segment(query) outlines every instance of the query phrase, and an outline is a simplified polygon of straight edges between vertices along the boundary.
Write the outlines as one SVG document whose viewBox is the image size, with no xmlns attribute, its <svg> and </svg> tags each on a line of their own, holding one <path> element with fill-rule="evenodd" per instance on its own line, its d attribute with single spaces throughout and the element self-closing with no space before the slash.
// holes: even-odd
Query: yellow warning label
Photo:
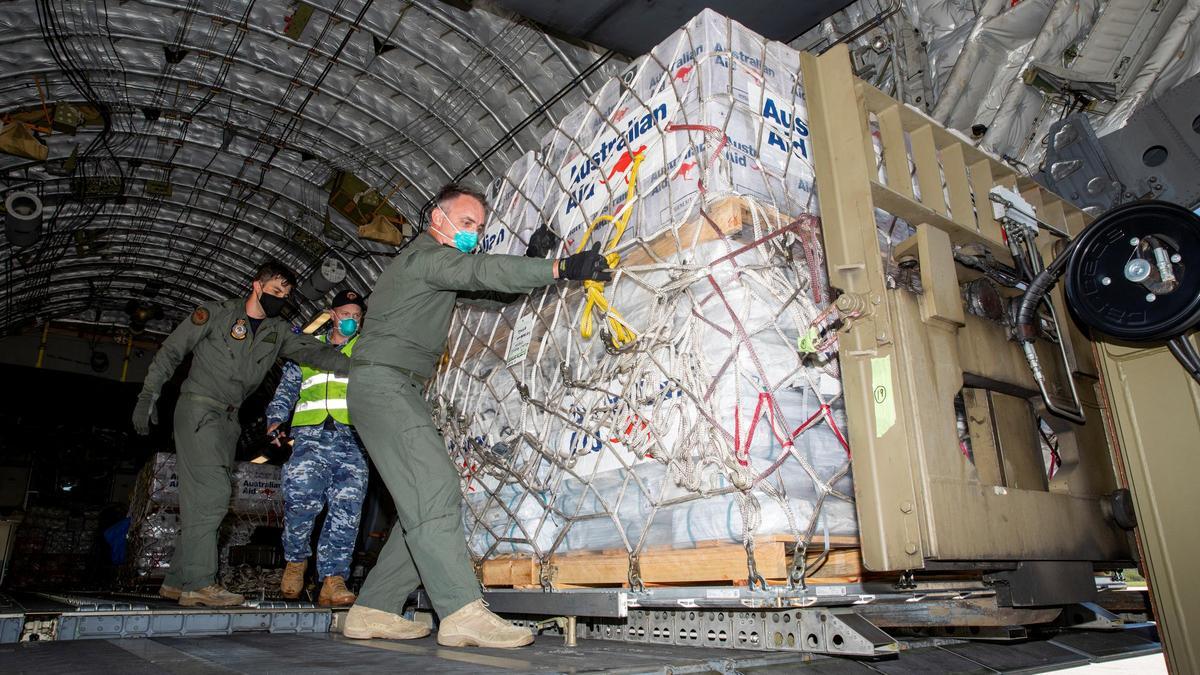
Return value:
<svg viewBox="0 0 1200 675">
<path fill-rule="evenodd" d="M 872 395 L 874 402 L 875 432 L 877 439 L 885 434 L 894 426 L 896 419 L 896 413 L 892 380 L 891 356 L 877 357 L 871 359 L 872 381 Z"/>
</svg>

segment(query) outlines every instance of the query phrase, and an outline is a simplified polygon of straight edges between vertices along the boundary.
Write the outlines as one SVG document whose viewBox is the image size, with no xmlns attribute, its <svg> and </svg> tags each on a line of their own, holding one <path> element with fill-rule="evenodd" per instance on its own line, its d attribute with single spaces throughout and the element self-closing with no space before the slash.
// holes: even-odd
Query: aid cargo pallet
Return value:
<svg viewBox="0 0 1200 675">
<path fill-rule="evenodd" d="M 751 204 L 748 199 L 736 196 L 718 198 L 703 208 L 701 215 L 680 226 L 676 232 L 664 232 L 647 240 L 637 239 L 634 246 L 622 253 L 621 266 L 626 269 L 635 269 L 641 266 L 653 265 L 658 261 L 672 257 L 690 248 L 738 234 L 757 220 L 764 226 L 776 231 L 789 225 L 790 218 L 774 210 Z M 478 341 L 459 354 L 450 353 L 451 362 L 460 363 L 477 358 L 488 346 Z M 512 326 L 500 321 L 490 333 L 490 342 L 494 345 L 506 344 L 512 331 Z M 550 304 L 535 311 L 540 320 L 550 322 L 556 306 Z M 565 298 L 583 295 L 582 286 L 574 286 L 564 291 Z M 538 336 L 528 346 L 529 352 L 535 352 L 541 340 Z"/>
</svg>

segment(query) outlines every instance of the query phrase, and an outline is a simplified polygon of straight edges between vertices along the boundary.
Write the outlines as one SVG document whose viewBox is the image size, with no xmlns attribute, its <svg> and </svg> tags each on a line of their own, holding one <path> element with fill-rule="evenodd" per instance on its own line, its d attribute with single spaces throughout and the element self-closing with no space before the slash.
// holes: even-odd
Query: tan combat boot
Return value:
<svg viewBox="0 0 1200 675">
<path fill-rule="evenodd" d="M 425 637 L 430 633 L 429 628 L 422 624 L 408 620 L 396 614 L 373 609 L 354 604 L 346 615 L 342 632 L 345 637 L 357 639 L 366 639 L 377 638 L 407 640 Z"/>
<path fill-rule="evenodd" d="M 322 607 L 344 607 L 352 605 L 357 599 L 356 595 L 347 589 L 343 577 L 330 575 L 325 578 L 318 598 L 318 605 Z"/>
<path fill-rule="evenodd" d="M 225 607 L 240 606 L 245 602 L 242 595 L 230 592 L 215 583 L 195 591 L 182 591 L 179 601 L 180 606 L 196 606 Z"/>
<path fill-rule="evenodd" d="M 476 600 L 453 613 L 441 621 L 437 637 L 438 644 L 445 646 L 471 646 L 501 648 L 514 648 L 530 644 L 535 640 L 531 630 L 515 626 L 491 612 L 483 600 Z"/>
<path fill-rule="evenodd" d="M 170 600 L 178 601 L 180 599 L 182 592 L 181 588 L 170 586 L 165 583 L 160 586 L 158 593 L 160 597 Z"/>
<path fill-rule="evenodd" d="M 298 599 L 304 586 L 304 575 L 307 563 L 305 560 L 300 562 L 288 562 L 282 577 L 280 589 L 282 594 L 285 599 Z"/>
</svg>

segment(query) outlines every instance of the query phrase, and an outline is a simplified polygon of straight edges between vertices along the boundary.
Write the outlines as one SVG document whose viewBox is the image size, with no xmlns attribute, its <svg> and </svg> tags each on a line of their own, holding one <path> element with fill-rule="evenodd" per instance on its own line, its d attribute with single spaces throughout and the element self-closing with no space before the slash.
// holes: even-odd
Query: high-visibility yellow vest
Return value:
<svg viewBox="0 0 1200 675">
<path fill-rule="evenodd" d="M 301 367 L 302 381 L 297 404 L 291 422 L 292 427 L 320 425 L 330 416 L 343 424 L 349 425 L 350 421 L 346 398 L 348 378 L 337 376 L 330 372 L 322 371 L 304 365 Z M 342 346 L 341 352 L 350 357 L 357 335 Z M 323 342 L 328 341 L 324 335 L 317 338 Z"/>
</svg>

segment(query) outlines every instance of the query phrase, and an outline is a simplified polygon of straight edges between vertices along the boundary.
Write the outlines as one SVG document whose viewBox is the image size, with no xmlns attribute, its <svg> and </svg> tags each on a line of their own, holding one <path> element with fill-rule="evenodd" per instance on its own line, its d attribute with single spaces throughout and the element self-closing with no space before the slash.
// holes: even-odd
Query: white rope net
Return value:
<svg viewBox="0 0 1200 675">
<path fill-rule="evenodd" d="M 842 319 L 830 303 L 817 215 L 809 133 L 797 52 L 706 10 L 562 121 L 543 141 L 541 152 L 528 154 L 490 189 L 491 217 L 483 244 L 485 252 L 524 254 L 530 233 L 545 222 L 563 238 L 559 256 L 600 241 L 619 269 L 612 282 L 587 289 L 561 283 L 499 310 L 460 305 L 449 335 L 448 354 L 428 392 L 450 453 L 462 475 L 469 546 L 478 558 L 524 552 L 542 560 L 567 551 L 623 548 L 634 556 L 648 547 L 720 540 L 750 544 L 756 534 L 792 534 L 807 547 L 813 540 L 856 533 L 846 429 L 836 357 L 836 329 Z M 880 217 L 881 242 L 894 228 L 894 219 Z"/>
</svg>

